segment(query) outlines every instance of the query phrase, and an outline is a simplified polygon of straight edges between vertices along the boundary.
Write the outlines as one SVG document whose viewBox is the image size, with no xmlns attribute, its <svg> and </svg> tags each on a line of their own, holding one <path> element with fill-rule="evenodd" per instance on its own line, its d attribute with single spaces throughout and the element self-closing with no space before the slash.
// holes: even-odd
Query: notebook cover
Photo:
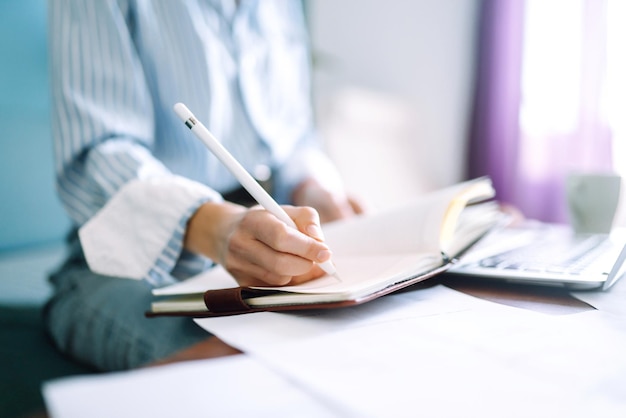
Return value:
<svg viewBox="0 0 626 418">
<path fill-rule="evenodd" d="M 359 298 L 328 302 L 317 302 L 288 305 L 282 305 L 255 307 L 248 305 L 244 299 L 255 296 L 267 295 L 266 291 L 241 287 L 205 291 L 204 301 L 209 311 L 163 312 L 146 312 L 146 316 L 150 317 L 165 316 L 185 316 L 197 318 L 206 317 L 213 317 L 234 315 L 257 312 L 281 312 L 318 309 L 334 309 L 359 305 L 408 287 L 444 272 L 454 263 L 450 262 L 428 272 L 391 285 Z"/>
</svg>

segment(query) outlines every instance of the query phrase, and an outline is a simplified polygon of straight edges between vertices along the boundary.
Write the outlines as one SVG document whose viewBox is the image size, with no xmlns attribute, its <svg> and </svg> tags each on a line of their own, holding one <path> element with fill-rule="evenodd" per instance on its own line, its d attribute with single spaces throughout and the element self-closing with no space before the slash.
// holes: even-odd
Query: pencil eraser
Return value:
<svg viewBox="0 0 626 418">
<path fill-rule="evenodd" d="M 194 116 L 193 115 L 191 111 L 182 103 L 176 103 L 173 108 L 175 112 L 182 121 L 185 122 L 190 118 Z"/>
</svg>

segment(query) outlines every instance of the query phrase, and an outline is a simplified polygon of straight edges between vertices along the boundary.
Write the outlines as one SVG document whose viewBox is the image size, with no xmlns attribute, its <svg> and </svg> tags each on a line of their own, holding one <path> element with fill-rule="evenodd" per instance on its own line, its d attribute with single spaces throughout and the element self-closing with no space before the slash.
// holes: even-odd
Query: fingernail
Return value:
<svg viewBox="0 0 626 418">
<path fill-rule="evenodd" d="M 317 261 L 322 262 L 329 260 L 331 256 L 331 252 L 328 250 L 322 250 L 318 253 L 317 257 Z"/>
<path fill-rule="evenodd" d="M 308 235 L 318 240 L 322 241 L 324 240 L 323 233 L 320 227 L 314 224 L 310 224 L 312 225 L 307 226 L 306 230 Z"/>
</svg>

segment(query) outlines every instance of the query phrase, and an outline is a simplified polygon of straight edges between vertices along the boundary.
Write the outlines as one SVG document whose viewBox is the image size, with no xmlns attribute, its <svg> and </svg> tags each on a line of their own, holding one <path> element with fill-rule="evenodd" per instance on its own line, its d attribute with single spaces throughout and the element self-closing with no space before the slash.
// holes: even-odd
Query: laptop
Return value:
<svg viewBox="0 0 626 418">
<path fill-rule="evenodd" d="M 521 226 L 504 228 L 493 231 L 463 256 L 447 273 L 451 275 L 529 284 L 563 287 L 573 290 L 607 290 L 625 274 L 624 263 L 626 256 L 626 231 L 618 230 L 608 234 L 574 234 L 569 226 L 536 222 L 527 222 Z"/>
</svg>

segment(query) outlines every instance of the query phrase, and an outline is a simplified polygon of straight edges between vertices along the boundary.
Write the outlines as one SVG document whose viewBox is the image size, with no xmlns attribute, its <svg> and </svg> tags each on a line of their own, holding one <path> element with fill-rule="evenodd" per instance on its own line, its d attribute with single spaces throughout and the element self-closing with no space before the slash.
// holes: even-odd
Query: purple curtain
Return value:
<svg viewBox="0 0 626 418">
<path fill-rule="evenodd" d="M 515 183 L 519 137 L 519 115 L 523 22 L 523 1 L 509 0 L 483 0 L 480 25 L 478 59 L 478 70 L 470 136 L 468 174 L 470 178 L 487 175 L 492 177 L 499 201 L 517 205 L 516 181 Z"/>
<path fill-rule="evenodd" d="M 566 222 L 568 218 L 564 188 L 566 175 L 573 171 L 611 171 L 611 130 L 600 114 L 606 40 L 605 26 L 606 2 L 602 0 L 585 0 L 584 5 L 581 45 L 563 45 L 581 49 L 580 68 L 572 69 L 581 73 L 580 80 L 570 89 L 578 94 L 579 102 L 572 126 L 562 130 L 544 129 L 542 122 L 524 131 L 520 123 L 520 112 L 523 103 L 522 74 L 526 0 L 484 0 L 479 35 L 479 60 L 468 155 L 468 177 L 488 175 L 493 179 L 499 201 L 517 206 L 527 217 L 549 222 Z M 561 58 L 555 52 L 550 59 L 539 64 L 549 69 Z M 549 121 L 552 111 L 557 112 L 559 105 L 538 115 Z M 541 86 L 546 87 L 546 95 L 550 94 L 550 83 L 541 79 Z M 533 3 L 536 11 L 543 12 L 541 2 Z M 526 99 L 526 106 L 534 101 Z M 532 99 L 537 103 L 537 95 Z"/>
</svg>

